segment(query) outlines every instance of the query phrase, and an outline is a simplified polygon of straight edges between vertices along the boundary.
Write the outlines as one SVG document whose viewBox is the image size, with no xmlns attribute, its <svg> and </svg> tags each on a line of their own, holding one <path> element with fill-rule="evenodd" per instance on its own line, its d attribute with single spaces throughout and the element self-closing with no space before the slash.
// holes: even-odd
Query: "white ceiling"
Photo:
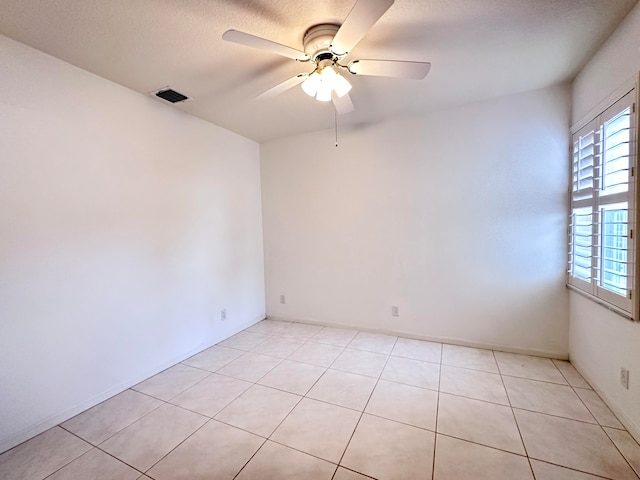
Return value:
<svg viewBox="0 0 640 480">
<path fill-rule="evenodd" d="M 273 99 L 251 101 L 252 97 L 298 73 L 308 71 L 309 65 L 221 40 L 224 31 L 233 28 L 301 49 L 303 33 L 317 23 L 340 23 L 349 12 L 355 0 L 63 0 L 0 0 L 0 32 L 77 66 L 144 94 L 168 85 L 194 99 L 170 108 L 178 108 L 257 141 L 333 127 L 333 107 L 306 96 L 298 86 Z M 572 79 L 638 0 L 398 0 L 346 59 L 363 58 L 428 61 L 433 65 L 425 81 L 348 76 L 353 85 L 351 95 L 356 111 L 340 117 L 340 125 L 360 124 L 547 86 Z"/>
</svg>

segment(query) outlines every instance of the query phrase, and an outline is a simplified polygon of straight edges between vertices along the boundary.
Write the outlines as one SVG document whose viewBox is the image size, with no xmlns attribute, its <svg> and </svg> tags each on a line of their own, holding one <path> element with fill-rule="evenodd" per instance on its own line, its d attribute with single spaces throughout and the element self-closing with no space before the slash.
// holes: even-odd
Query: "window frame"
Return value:
<svg viewBox="0 0 640 480">
<path fill-rule="evenodd" d="M 637 222 L 636 196 L 637 180 L 636 164 L 637 160 L 637 116 L 636 109 L 638 90 L 636 82 L 623 91 L 619 92 L 599 114 L 571 129 L 570 155 L 569 168 L 570 173 L 569 202 L 568 251 L 567 286 L 577 292 L 630 319 L 638 320 L 639 302 L 636 286 L 639 273 L 635 263 L 635 256 L 637 237 L 635 230 Z M 621 203 L 627 203 L 626 282 L 627 295 L 623 296 L 601 285 L 604 266 L 603 252 L 605 247 L 603 239 L 604 212 L 607 208 Z M 602 147 L 605 126 L 628 108 L 630 113 L 629 120 L 628 191 L 602 194 L 601 186 L 604 162 Z M 576 220 L 575 211 L 588 208 L 592 210 L 590 242 L 590 251 L 590 275 L 588 280 L 572 275 L 575 268 L 576 245 L 575 238 Z M 581 172 L 581 157 L 577 156 L 582 149 L 581 140 L 589 136 L 592 131 L 594 136 L 593 143 L 592 175 L 591 186 L 581 189 Z M 574 185 L 578 188 L 574 192 Z"/>
</svg>

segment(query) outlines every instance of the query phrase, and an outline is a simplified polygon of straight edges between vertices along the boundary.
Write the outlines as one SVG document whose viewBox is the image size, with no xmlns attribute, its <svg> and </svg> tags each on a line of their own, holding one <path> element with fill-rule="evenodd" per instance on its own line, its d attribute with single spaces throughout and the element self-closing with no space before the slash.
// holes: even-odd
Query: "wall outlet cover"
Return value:
<svg viewBox="0 0 640 480">
<path fill-rule="evenodd" d="M 629 370 L 623 367 L 621 367 L 620 374 L 620 382 L 623 387 L 628 390 L 629 388 Z"/>
</svg>

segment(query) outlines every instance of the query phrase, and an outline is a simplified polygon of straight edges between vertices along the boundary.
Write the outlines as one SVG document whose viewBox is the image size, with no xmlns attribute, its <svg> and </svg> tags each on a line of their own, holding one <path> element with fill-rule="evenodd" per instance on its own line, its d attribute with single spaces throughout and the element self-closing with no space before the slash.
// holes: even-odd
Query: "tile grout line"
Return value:
<svg viewBox="0 0 640 480">
<path fill-rule="evenodd" d="M 554 365 L 560 372 L 562 376 L 565 380 L 567 384 L 575 388 L 579 388 L 587 390 L 594 390 L 591 386 L 577 370 L 573 365 L 570 360 L 562 360 L 551 358 L 551 360 Z M 560 368 L 556 362 L 566 362 L 571 366 L 587 385 L 587 387 L 574 387 L 570 381 L 568 377 Z"/>
<path fill-rule="evenodd" d="M 145 474 L 170 455 L 174 451 L 200 430 L 206 425 L 212 421 L 215 420 L 220 423 L 225 423 L 219 421 L 212 417 L 207 416 L 200 413 L 197 414 L 208 419 L 199 427 L 180 442 L 173 448 L 163 456 L 144 472 Z M 221 411 L 228 407 L 232 403 L 245 393 L 245 392 L 252 387 L 248 387 L 247 389 L 231 401 L 228 405 L 224 407 Z M 192 413 L 196 413 L 188 409 L 182 407 L 178 405 L 171 404 L 167 401 L 165 401 L 165 404 L 169 404 L 176 407 Z M 246 355 L 246 353 L 251 353 L 251 351 L 245 351 L 245 353 L 228 363 L 230 363 Z M 267 338 L 262 342 L 256 346 L 256 347 L 265 342 L 269 340 L 272 336 L 267 336 Z M 266 438 L 264 443 L 257 449 L 255 453 L 260 450 L 266 441 Z M 270 371 L 277 367 L 283 361 L 281 360 L 277 365 L 273 367 Z M 248 382 L 253 384 L 252 386 L 256 385 L 258 382 Z M 208 378 L 212 374 L 217 372 L 210 372 L 212 373 L 204 378 Z M 176 398 L 176 397 L 188 389 L 185 390 L 171 399 Z M 258 381 L 262 378 L 263 377 L 259 377 Z M 238 378 L 227 376 L 230 378 Z M 223 365 L 220 369 L 225 367 Z M 245 332 L 243 331 L 237 333 Z M 219 411 L 216 415 L 220 413 Z M 253 332 L 248 332 L 251 333 Z M 243 380 L 246 381 L 248 380 Z M 196 384 L 192 385 L 193 386 Z M 250 433 L 252 432 L 247 432 Z"/>
<path fill-rule="evenodd" d="M 273 370 L 283 363 L 287 359 L 285 358 L 265 355 L 257 353 L 250 351 L 246 351 L 245 354 L 251 353 L 254 355 L 260 355 L 267 356 L 270 358 L 278 359 L 279 361 L 270 369 L 256 380 L 255 381 L 246 379 L 220 372 L 221 370 L 237 360 L 238 360 L 246 355 L 242 355 L 233 360 L 225 365 L 220 367 L 219 369 L 211 373 L 216 373 L 224 376 L 229 378 L 233 378 L 237 380 L 240 380 L 251 383 L 255 385 Z"/>
<path fill-rule="evenodd" d="M 575 472 L 605 480 L 617 480 L 610 477 L 606 477 L 599 474 L 577 469 L 572 467 L 567 467 L 567 466 L 556 463 L 550 461 L 533 458 L 532 460 L 538 461 L 538 462 L 558 467 L 562 469 L 572 471 L 570 472 Z"/>
<path fill-rule="evenodd" d="M 221 373 L 219 374 L 228 378 L 232 378 L 238 380 L 245 381 L 252 384 L 252 386 L 257 385 L 266 388 L 274 389 L 275 390 L 294 395 L 301 397 L 301 399 L 296 404 L 291 411 L 300 403 L 303 398 L 312 398 L 305 396 L 325 374 L 329 367 L 320 366 L 316 364 L 309 364 L 301 362 L 294 360 L 288 360 L 295 363 L 300 363 L 306 365 L 310 365 L 315 366 L 319 368 L 323 368 L 326 370 L 320 376 L 307 391 L 304 395 L 300 395 L 300 394 L 280 389 L 266 385 L 263 385 L 259 383 L 263 378 L 280 365 L 287 359 L 281 359 L 281 362 L 264 375 L 261 378 L 254 382 L 249 381 Z M 210 417 L 219 422 L 229 426 L 243 430 L 254 435 L 262 436 L 231 424 L 229 424 L 219 419 L 214 417 Z M 234 401 L 245 393 L 250 387 L 240 394 L 230 402 L 223 408 L 218 412 L 217 411 L 216 416 L 222 411 L 231 405 Z M 284 420 L 288 417 L 291 412 L 289 412 L 276 428 L 277 429 Z M 315 400 L 326 404 L 333 405 L 329 402 L 324 401 L 320 400 Z M 306 340 L 299 348 L 300 348 L 310 340 Z M 268 437 L 262 437 L 269 440 L 271 435 Z M 342 408 L 348 408 L 347 406 Z M 272 434 L 276 431 L 274 430 Z M 287 446 L 289 448 L 293 448 L 291 447 Z"/>
<path fill-rule="evenodd" d="M 314 342 L 312 343 L 317 343 L 320 345 L 329 345 L 340 348 L 341 349 L 334 359 L 330 362 L 328 366 L 323 365 L 319 365 L 316 363 L 309 363 L 308 361 L 304 361 L 292 359 L 290 361 L 298 362 L 304 364 L 318 366 L 323 368 L 328 369 L 334 364 L 338 357 L 340 357 L 346 348 L 346 346 L 335 345 L 331 344 L 319 344 L 318 342 Z M 306 345 L 311 340 L 309 340 L 304 344 Z M 289 359 L 293 353 L 286 359 L 290 360 Z"/>
<path fill-rule="evenodd" d="M 212 374 L 217 373 L 217 369 L 213 371 L 205 368 L 194 366 L 186 364 L 182 364 L 192 368 L 200 370 L 211 373 Z M 224 367 L 233 361 L 243 356 L 244 355 L 240 355 L 240 356 L 235 358 L 229 362 L 224 364 L 219 367 L 218 366 L 218 370 Z M 138 392 L 141 393 L 145 393 L 143 392 Z M 243 352 L 246 353 L 248 352 Z"/>
<path fill-rule="evenodd" d="M 164 455 L 147 469 L 143 473 L 145 474 L 151 470 L 154 467 L 168 456 L 181 445 L 197 432 L 210 422 L 213 419 L 201 414 L 197 414 L 207 419 L 204 423 L 197 428 L 190 434 L 181 441 L 174 447 L 168 452 Z M 182 407 L 170 404 L 175 407 L 193 413 L 189 410 L 182 408 Z M 169 404 L 166 401 L 165 404 Z"/>
<path fill-rule="evenodd" d="M 451 434 L 447 434 L 438 432 L 437 434 L 441 436 L 459 440 L 463 442 L 472 444 L 484 447 L 489 449 L 494 450 L 523 458 L 527 458 L 526 454 L 518 453 L 501 448 L 484 444 L 477 441 L 471 440 L 453 435 Z"/>
<path fill-rule="evenodd" d="M 212 373 L 216 373 L 220 374 L 219 370 L 223 369 L 231 363 L 243 357 L 248 353 L 252 353 L 249 351 L 237 349 L 233 349 L 242 352 L 238 357 L 236 357 L 225 363 L 219 367 L 214 371 L 209 370 L 204 368 L 187 365 L 188 366 L 205 371 Z M 229 347 L 223 347 L 226 348 L 231 348 Z"/>
<path fill-rule="evenodd" d="M 165 403 L 169 403 L 176 398 L 193 387 L 197 385 L 207 378 L 208 378 L 215 373 L 208 370 L 203 369 L 199 369 L 196 367 L 188 367 L 203 371 L 209 373 L 205 377 L 182 390 L 168 399 L 166 400 L 162 398 L 153 395 L 149 393 L 134 389 L 137 385 L 129 388 L 137 393 L 142 394 L 155 399 L 161 401 Z"/>
<path fill-rule="evenodd" d="M 165 400 L 135 389 L 134 387 L 147 380 L 146 379 L 116 395 L 90 408 L 93 408 L 104 403 L 126 391 L 130 390 L 138 394 L 157 400 L 162 403 L 147 412 L 135 420 L 129 423 L 103 440 L 99 443 L 94 445 L 94 444 L 83 438 L 79 435 L 68 429 L 68 427 L 64 427 L 62 423 L 57 425 L 64 430 L 81 439 L 93 447 L 97 448 L 101 451 L 115 458 L 118 458 L 98 447 L 121 432 L 149 415 L 161 407 L 165 404 L 180 407 L 169 402 L 213 374 L 214 373 L 207 370 L 202 370 L 208 372 L 208 374 L 200 380 L 174 396 L 169 400 Z M 149 378 L 152 378 L 163 373 L 174 366 L 168 368 Z M 91 409 L 87 409 L 76 416 L 86 412 Z M 197 415 L 206 416 L 197 412 L 192 412 L 199 414 Z M 198 367 L 189 367 L 193 369 Z M 182 363 L 178 362 L 177 365 Z M 184 409 L 190 411 L 192 410 Z"/>
<path fill-rule="evenodd" d="M 322 378 L 328 369 L 329 368 L 314 365 L 306 364 L 301 365 L 314 367 L 324 369 L 324 371 L 319 375 L 318 379 L 315 380 L 310 388 L 306 390 L 302 393 L 292 391 L 284 389 L 283 387 L 279 387 L 271 385 L 264 383 L 257 383 L 257 385 L 268 388 L 273 389 L 285 393 L 287 393 L 305 397 L 311 388 L 313 388 L 319 379 Z M 262 381 L 266 376 L 259 380 Z M 295 361 L 291 363 L 296 363 Z"/>
<path fill-rule="evenodd" d="M 576 390 L 576 387 L 573 386 L 568 379 L 560 369 L 556 366 L 561 374 L 566 380 L 568 385 L 571 389 L 578 399 L 583 405 L 592 417 L 594 420 L 596 425 L 603 426 L 600 422 L 596 417 L 587 404 L 578 393 Z M 591 390 L 592 391 L 600 398 L 595 391 Z M 606 430 L 605 433 L 606 435 Z M 555 362 L 554 363 L 555 366 Z"/>
<path fill-rule="evenodd" d="M 331 480 L 334 480 L 335 476 L 337 473 L 338 469 L 342 468 L 343 469 L 356 474 L 357 475 L 373 480 L 377 480 L 376 478 L 371 476 L 344 466 L 340 465 L 338 465 L 334 474 L 334 475 Z"/>
<path fill-rule="evenodd" d="M 611 436 L 601 424 L 601 427 L 604 431 L 607 437 L 613 444 L 618 451 L 629 465 L 631 469 L 638 479 L 640 479 L 640 469 L 636 470 L 636 469 L 627 458 L 615 442 L 611 437 Z M 630 435 L 636 446 L 640 447 L 640 443 L 637 442 L 633 436 L 631 436 L 627 430 L 621 430 Z M 607 427 L 615 430 L 619 430 L 612 427 Z"/>
<path fill-rule="evenodd" d="M 516 426 L 523 448 L 525 452 L 525 456 L 527 460 L 532 477 L 535 480 L 536 478 L 533 468 L 522 433 L 515 414 L 514 408 L 511 401 L 508 390 L 504 381 L 500 364 L 497 359 L 495 355 L 495 351 L 492 351 L 500 376 L 500 379 L 507 398 L 514 422 Z"/>
<path fill-rule="evenodd" d="M 502 376 L 510 378 L 514 378 L 526 380 L 534 382 L 549 384 L 554 385 L 567 386 L 571 386 L 567 383 L 569 382 L 563 383 L 554 382 L 546 380 L 542 380 L 538 378 L 533 378 L 521 376 L 510 374 L 501 374 Z"/>
<path fill-rule="evenodd" d="M 253 459 L 264 446 L 267 442 L 269 438 L 278 428 L 302 400 L 305 397 L 301 397 L 298 401 L 277 426 L 271 432 L 268 437 L 259 436 L 265 439 L 262 443 L 232 478 L 235 479 Z M 280 362 L 254 382 L 252 386 L 259 385 L 258 382 L 273 370 L 283 363 L 286 358 L 284 359 L 280 359 Z M 217 413 L 216 416 L 231 405 L 252 387 L 251 386 Z M 234 428 L 240 428 L 235 426 L 214 418 L 218 422 L 228 425 Z M 309 340 L 305 340 L 296 350 L 289 355 L 290 356 L 296 351 L 307 343 Z M 241 429 L 242 430 L 255 435 L 254 433 L 247 430 Z M 266 389 L 271 387 L 262 386 Z M 266 340 L 260 344 L 267 342 Z M 237 378 L 233 377 L 229 376 L 229 378 Z M 289 327 L 285 327 L 283 330 Z M 260 345 L 256 345 L 255 348 Z"/>
<path fill-rule="evenodd" d="M 364 406 L 356 424 L 342 453 L 342 454 L 338 460 L 336 468 L 331 478 L 334 479 L 337 472 L 340 467 L 341 462 L 355 432 L 363 415 L 369 400 L 378 383 L 378 379 L 371 392 L 367 401 Z M 330 365 L 327 370 L 330 369 L 340 356 L 351 344 L 360 333 L 359 329 L 357 332 L 351 339 L 343 348 L 341 353 Z M 381 376 L 384 369 L 389 358 L 388 355 L 386 361 L 385 359 L 385 364 L 382 368 L 380 375 Z M 343 371 L 338 369 L 333 369 L 337 371 Z M 397 337 L 395 342 L 394 340 L 394 347 L 397 340 Z M 353 373 L 352 371 L 347 373 Z"/>
<path fill-rule="evenodd" d="M 529 455 L 526 448 L 519 425 L 515 416 L 515 411 L 518 410 L 525 411 L 541 415 L 582 423 L 588 425 L 596 425 L 602 427 L 597 423 L 592 423 L 561 416 L 513 406 L 511 402 L 507 388 L 503 380 L 503 385 L 509 401 L 516 425 L 522 441 L 531 470 L 533 476 L 535 480 L 535 474 L 532 465 L 531 460 L 535 460 L 557 466 L 565 469 L 599 477 L 607 480 L 611 480 L 610 478 L 601 476 L 593 473 L 575 469 L 564 465 L 557 464 L 543 460 L 537 459 L 532 459 Z M 560 384 L 553 382 L 546 382 L 542 380 L 532 379 L 524 377 L 515 377 L 538 382 L 565 386 L 569 386 L 573 391 L 579 397 L 568 380 L 554 362 L 552 360 L 552 363 L 567 383 L 565 384 Z M 501 372 L 501 380 L 503 376 L 510 377 L 514 377 L 513 375 L 503 375 Z M 499 370 L 501 369 L 496 359 Z"/>
<path fill-rule="evenodd" d="M 299 339 L 295 339 L 287 337 L 277 337 L 279 339 L 300 340 L 302 343 L 296 347 L 290 352 L 285 355 L 287 356 L 281 357 L 283 356 L 267 353 L 254 351 L 256 350 L 254 349 L 265 344 L 266 342 L 255 347 L 251 352 L 257 354 L 279 358 L 286 360 L 288 360 L 290 356 L 297 352 L 301 348 L 308 343 L 308 340 Z M 275 334 L 273 337 L 276 337 Z"/>
<path fill-rule="evenodd" d="M 509 407 L 509 404 L 499 403 L 495 401 L 489 401 L 489 400 L 472 397 L 458 393 L 452 393 L 445 391 L 441 391 L 443 394 L 459 398 L 462 398 L 479 402 L 487 403 L 491 405 Z M 420 388 L 431 391 L 435 391 L 437 390 L 429 389 L 422 387 L 416 386 L 416 388 Z M 391 380 L 385 380 L 387 381 L 394 382 Z M 398 381 L 393 383 L 399 383 Z M 407 383 L 402 385 L 408 385 Z"/>
<path fill-rule="evenodd" d="M 133 421 L 129 423 L 124 427 L 115 432 L 106 438 L 95 445 L 87 440 L 83 439 L 80 435 L 77 434 L 60 424 L 58 426 L 68 432 L 74 435 L 93 446 L 98 448 L 103 444 L 127 428 L 131 426 L 152 413 L 169 402 L 138 391 L 131 388 L 124 391 L 131 390 L 138 394 L 140 394 L 158 401 L 163 402 L 161 403 Z M 103 403 L 109 400 L 111 400 L 107 398 Z M 84 411 L 86 412 L 91 409 L 89 409 Z M 79 415 L 85 412 L 82 411 Z M 99 449 L 103 452 L 105 450 Z"/>
<path fill-rule="evenodd" d="M 207 370 L 202 370 L 208 372 L 208 375 L 207 375 L 195 383 L 191 385 L 177 394 L 172 397 L 168 400 L 166 400 L 166 403 L 170 403 L 171 405 L 175 405 L 171 403 L 170 402 L 189 390 L 194 387 L 198 385 L 202 382 L 208 378 L 210 378 L 214 373 L 215 372 L 210 372 Z M 192 368 L 197 368 L 195 367 L 191 367 L 187 366 L 187 367 Z"/>
<path fill-rule="evenodd" d="M 87 443 L 91 448 L 70 460 L 66 463 L 52 472 L 47 474 L 42 479 L 45 480 L 60 471 L 65 468 L 69 465 L 87 454 L 92 451 L 95 446 L 80 437 L 72 432 L 69 431 L 59 425 L 57 426 L 81 440 L 85 443 Z M 138 472 L 140 470 L 134 469 Z M 51 427 L 54 428 L 56 427 Z"/>
<path fill-rule="evenodd" d="M 279 423 L 271 432 L 268 437 L 266 437 L 264 441 L 256 451 L 247 461 L 234 476 L 233 479 L 237 478 L 237 477 L 251 461 L 264 446 L 267 442 L 267 441 L 271 441 L 275 443 L 281 444 L 272 440 L 270 440 L 271 437 L 291 414 L 295 409 L 302 401 L 304 398 L 308 398 L 305 392 L 305 395 L 300 396 L 300 398 L 298 401 L 288 413 L 284 417 Z M 307 394 L 319 380 L 323 377 L 326 372 L 326 368 L 325 371 L 314 383 L 307 391 Z M 307 340 L 298 348 L 302 348 L 302 346 L 306 344 L 309 340 Z M 265 377 L 263 375 L 258 381 Z M 291 448 L 291 447 L 283 445 L 287 448 Z M 270 387 L 264 386 L 266 387 L 264 388 L 272 388 Z M 228 406 L 234 402 L 231 402 Z M 282 362 L 278 364 L 279 366 Z M 233 426 L 233 427 L 238 428 L 238 427 Z M 292 392 L 287 392 L 288 393 L 292 394 L 290 393 Z M 307 453 L 305 452 L 300 452 L 303 453 Z M 292 354 L 296 352 L 292 352 Z"/>
<path fill-rule="evenodd" d="M 215 344 L 179 362 L 185 365 L 190 366 L 194 368 L 203 368 L 184 363 L 210 350 L 215 348 L 225 350 L 230 350 L 234 351 L 241 352 L 241 354 L 225 363 L 225 365 L 238 358 L 251 350 L 247 350 L 242 348 L 227 346 L 220 344 L 225 341 L 223 341 Z M 255 346 L 251 348 L 256 348 Z"/>
<path fill-rule="evenodd" d="M 273 430 L 258 449 L 236 474 L 233 478 L 234 479 L 238 476 L 263 446 L 269 441 L 300 452 L 309 455 L 313 456 L 321 460 L 325 461 L 327 460 L 321 458 L 299 450 L 271 439 L 271 437 L 291 414 L 295 409 L 302 401 L 304 398 L 310 398 L 305 396 L 317 383 L 324 375 L 328 369 L 325 368 L 325 372 L 323 372 L 308 390 L 305 394 L 301 396 L 297 403 Z M 273 388 L 271 387 L 265 387 L 266 388 Z M 291 393 L 290 391 L 285 393 Z"/>
<path fill-rule="evenodd" d="M 514 410 L 523 411 L 545 416 L 550 417 L 567 420 L 593 426 L 601 426 L 596 422 L 588 422 L 584 420 L 576 419 L 556 414 L 552 414 L 548 413 L 521 407 L 512 407 Z"/>
<path fill-rule="evenodd" d="M 378 385 L 382 375 L 387 365 L 393 351 L 398 340 L 398 338 L 396 335 L 394 342 L 382 368 L 374 386 L 364 406 L 359 418 L 349 439 L 346 445 L 338 462 L 338 467 L 340 466 L 348 449 L 362 418 L 364 415 L 371 398 L 376 389 Z M 334 473 L 334 478 L 337 471 L 337 467 Z"/>
<path fill-rule="evenodd" d="M 83 439 L 78 435 L 70 431 L 65 429 L 64 427 L 60 427 L 69 433 L 81 439 L 93 447 L 81 456 L 75 458 L 74 461 L 88 453 L 94 448 L 114 459 L 123 464 L 131 468 L 140 473 L 140 475 L 144 475 L 143 471 L 110 453 L 101 448 L 100 449 L 100 445 L 109 439 L 104 440 L 101 444 L 95 445 L 92 444 Z M 71 462 L 69 463 L 54 472 L 46 477 L 45 478 L 49 477 L 58 471 L 70 464 Z M 120 432 L 117 433 L 108 438 L 111 438 Z M 131 425 L 136 422 L 132 422 Z M 124 430 L 124 428 L 121 430 L 120 431 Z"/>
<path fill-rule="evenodd" d="M 509 401 L 509 406 L 511 409 L 514 416 L 516 410 L 529 411 L 538 414 L 583 423 L 589 425 L 600 425 L 597 423 L 592 423 L 581 420 L 577 420 L 566 417 L 515 407 L 512 406 L 504 381 L 502 381 L 505 392 Z M 483 444 L 466 439 L 460 438 L 461 440 L 497 450 L 527 458 L 531 466 L 531 459 L 528 455 L 528 453 L 524 455 Z M 532 379 L 525 377 L 516 377 L 541 383 L 552 384 L 566 386 L 571 386 L 567 380 L 567 384 L 558 384 L 555 382 L 549 382 L 542 380 Z M 470 398 L 477 401 L 494 404 L 500 406 L 505 406 L 502 404 L 497 404 L 493 402 L 489 402 L 485 400 L 475 399 L 461 395 L 451 394 L 464 398 Z M 597 475 L 589 472 L 586 472 L 562 465 L 557 466 L 574 471 L 593 475 Z M 505 375 L 500 371 L 498 362 L 494 354 L 494 358 L 498 367 L 501 380 L 505 377 L 514 377 L 513 375 Z M 520 435 L 523 446 L 526 453 L 526 447 L 523 440 L 517 420 L 514 418 L 517 427 Z M 459 438 L 454 436 L 441 434 L 453 438 Z M 544 463 L 549 463 L 554 464 L 548 461 L 540 460 Z M 608 477 L 600 477 L 604 479 Z M 556 368 L 558 367 L 554 364 Z"/>
<path fill-rule="evenodd" d="M 577 388 L 573 386 L 562 372 L 556 365 L 561 374 L 565 379 L 576 396 L 585 407 L 592 416 L 596 422 L 596 425 L 600 427 L 601 431 L 604 433 L 606 438 L 607 438 L 622 457 L 627 464 L 638 479 L 640 479 L 640 475 L 633 466 L 627 457 L 613 440 L 609 434 L 604 427 L 596 417 L 586 403 L 574 388 Z M 600 400 L 604 403 L 598 394 L 594 390 L 590 390 L 596 394 Z M 621 431 L 627 432 L 626 429 Z M 609 408 L 605 403 L 604 405 Z M 555 362 L 551 362 L 555 364 Z"/>
<path fill-rule="evenodd" d="M 285 359 L 287 359 L 287 360 L 293 355 L 306 345 L 307 345 L 310 340 L 311 339 L 305 339 L 297 338 L 297 340 L 302 340 L 302 344 L 298 346 L 295 350 L 288 355 L 287 356 Z M 292 338 L 290 337 L 280 337 L 283 338 Z M 287 330 L 285 329 L 289 327 L 286 327 L 282 330 Z M 313 338 L 313 337 L 314 336 L 310 337 Z"/>
<path fill-rule="evenodd" d="M 439 409 L 440 395 L 442 372 L 442 363 L 444 347 L 443 344 L 440 344 L 440 363 L 439 368 L 437 396 L 435 417 L 434 434 L 434 445 L 433 450 L 432 469 L 432 473 L 431 478 L 434 480 L 435 477 L 436 452 L 438 433 L 438 425 Z"/>
<path fill-rule="evenodd" d="M 238 477 L 242 471 L 253 459 L 268 441 L 268 439 L 263 437 L 265 439 L 262 443 L 238 471 L 232 478 L 234 480 Z"/>
<path fill-rule="evenodd" d="M 265 440 L 267 440 L 270 442 L 295 451 L 303 454 L 307 456 L 310 456 L 317 459 L 335 466 L 338 467 L 338 465 L 332 461 L 326 459 L 318 456 L 318 455 L 301 450 L 300 449 L 283 443 L 279 441 L 269 438 Z"/>
<path fill-rule="evenodd" d="M 212 416 L 206 414 L 178 404 L 167 402 L 165 402 L 171 405 L 185 410 L 199 415 L 204 416 L 210 419 L 214 419 L 218 414 L 242 395 L 248 390 L 255 384 L 254 384 L 239 393 Z M 244 380 L 240 380 L 236 378 L 232 377 L 225 377 L 226 378 L 230 378 L 234 380 L 249 383 L 251 383 Z"/>
</svg>

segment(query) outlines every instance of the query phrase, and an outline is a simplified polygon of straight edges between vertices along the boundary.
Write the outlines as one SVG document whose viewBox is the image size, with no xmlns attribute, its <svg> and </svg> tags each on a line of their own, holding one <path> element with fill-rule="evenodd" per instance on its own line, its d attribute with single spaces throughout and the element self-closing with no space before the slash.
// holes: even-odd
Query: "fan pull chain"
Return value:
<svg viewBox="0 0 640 480">
<path fill-rule="evenodd" d="M 338 133 L 337 114 L 337 109 L 334 108 L 334 115 L 335 133 L 335 146 L 338 147 Z"/>
</svg>

